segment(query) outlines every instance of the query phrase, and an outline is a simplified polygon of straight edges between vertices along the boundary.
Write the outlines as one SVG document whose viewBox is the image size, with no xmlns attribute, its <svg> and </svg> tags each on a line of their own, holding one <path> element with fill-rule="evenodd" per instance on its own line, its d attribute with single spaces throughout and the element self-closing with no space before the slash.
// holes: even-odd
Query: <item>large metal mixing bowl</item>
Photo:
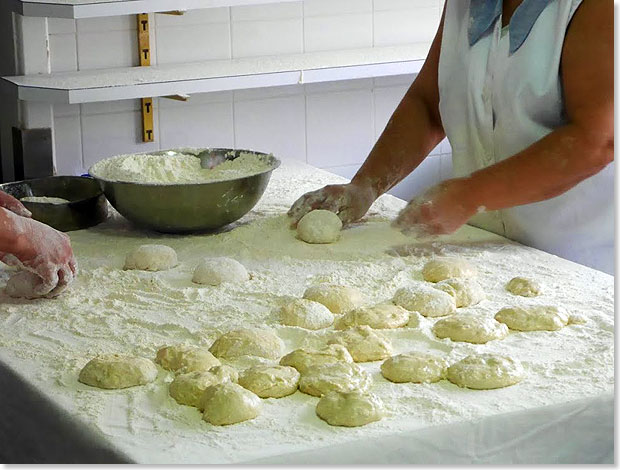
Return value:
<svg viewBox="0 0 620 470">
<path fill-rule="evenodd" d="M 92 166 L 89 174 L 99 181 L 106 197 L 118 212 L 136 224 L 161 232 L 170 233 L 185 233 L 218 229 L 239 219 L 255 206 L 265 191 L 273 170 L 279 167 L 281 162 L 271 155 L 247 150 L 227 149 L 192 149 L 192 153 L 203 150 L 209 150 L 211 154 L 226 160 L 232 160 L 244 153 L 252 153 L 269 164 L 269 169 L 258 174 L 231 180 L 189 184 L 148 184 L 111 181 L 94 174 Z M 173 155 L 177 153 L 188 153 L 180 148 L 156 152 L 147 152 L 152 155 Z"/>
</svg>

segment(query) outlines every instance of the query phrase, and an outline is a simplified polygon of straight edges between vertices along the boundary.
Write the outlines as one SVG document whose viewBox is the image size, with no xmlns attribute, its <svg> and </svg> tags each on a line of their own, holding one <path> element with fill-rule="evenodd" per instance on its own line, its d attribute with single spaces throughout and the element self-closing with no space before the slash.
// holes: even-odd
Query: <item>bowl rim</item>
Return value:
<svg viewBox="0 0 620 470">
<path fill-rule="evenodd" d="M 41 177 L 29 179 L 0 183 L 0 191 L 5 191 L 6 187 L 13 185 L 28 183 L 45 180 L 61 179 L 89 180 L 97 183 L 97 179 L 91 176 L 77 175 L 50 175 L 52 176 Z M 25 201 L 21 204 L 43 205 L 59 207 L 65 207 L 86 201 L 94 200 L 100 197 L 105 196 L 101 188 L 99 188 L 98 193 L 95 195 L 79 199 L 71 200 L 66 203 L 55 204 L 43 202 Z"/>
</svg>

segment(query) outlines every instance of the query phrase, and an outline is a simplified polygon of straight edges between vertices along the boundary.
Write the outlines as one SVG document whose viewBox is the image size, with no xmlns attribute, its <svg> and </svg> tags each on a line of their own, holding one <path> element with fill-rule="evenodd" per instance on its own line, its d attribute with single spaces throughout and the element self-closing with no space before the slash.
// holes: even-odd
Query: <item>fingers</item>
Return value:
<svg viewBox="0 0 620 470">
<path fill-rule="evenodd" d="M 291 227 L 295 228 L 300 219 L 309 212 L 323 206 L 325 198 L 321 192 L 315 192 L 313 193 L 309 193 L 303 196 L 296 201 L 288 212 L 288 214 L 292 219 Z"/>
<path fill-rule="evenodd" d="M 18 215 L 29 218 L 33 215 L 20 201 L 6 193 L 0 191 L 0 207 L 3 207 Z"/>
</svg>

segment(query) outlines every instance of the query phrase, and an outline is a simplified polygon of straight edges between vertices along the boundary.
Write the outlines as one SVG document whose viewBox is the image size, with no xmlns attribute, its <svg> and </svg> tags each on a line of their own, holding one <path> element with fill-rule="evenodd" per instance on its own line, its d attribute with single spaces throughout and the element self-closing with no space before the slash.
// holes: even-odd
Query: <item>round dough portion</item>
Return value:
<svg viewBox="0 0 620 470">
<path fill-rule="evenodd" d="M 327 307 L 333 313 L 340 314 L 345 313 L 355 308 L 362 306 L 366 301 L 365 296 L 358 290 L 354 288 L 346 286 L 331 284 L 320 284 L 309 287 L 302 296 L 306 299 L 315 301 L 320 303 Z"/>
<path fill-rule="evenodd" d="M 412 382 L 413 383 L 433 383 L 445 378 L 448 365 L 445 359 L 432 354 L 421 352 L 410 352 L 397 355 L 390 358 L 383 362 L 381 366 L 381 372 L 384 377 L 391 382 L 400 383 Z"/>
<path fill-rule="evenodd" d="M 324 210 L 314 210 L 303 216 L 298 223 L 297 228 L 297 233 L 299 238 L 304 241 L 311 244 L 327 244 L 335 242 L 339 239 L 341 230 L 343 225 L 338 215 L 330 211 Z"/>
<path fill-rule="evenodd" d="M 486 295 L 483 290 L 481 285 L 474 278 L 451 278 L 440 282 L 435 285 L 436 288 L 445 292 L 454 297 L 457 308 L 466 307 L 477 304 L 486 298 Z"/>
<path fill-rule="evenodd" d="M 208 387 L 228 381 L 235 382 L 238 380 L 238 374 L 236 370 L 229 366 L 223 365 L 214 367 L 207 371 L 196 371 L 178 375 L 174 379 L 169 386 L 169 395 L 173 398 L 180 404 L 195 407 L 199 407 L 201 398 L 204 392 Z"/>
<path fill-rule="evenodd" d="M 281 398 L 292 394 L 297 391 L 300 379 L 300 374 L 294 367 L 277 365 L 278 366 L 256 366 L 244 371 L 239 379 L 239 384 L 262 398 Z"/>
<path fill-rule="evenodd" d="M 242 356 L 256 356 L 274 360 L 280 358 L 283 351 L 284 345 L 281 339 L 277 336 L 269 331 L 257 329 L 238 329 L 229 332 L 219 337 L 213 344 L 209 350 L 215 356 L 219 358 L 232 359 Z"/>
<path fill-rule="evenodd" d="M 185 373 L 197 371 L 208 371 L 213 367 L 222 364 L 207 348 L 182 344 L 162 347 L 157 351 L 155 362 L 161 365 L 164 369 L 180 373 Z"/>
<path fill-rule="evenodd" d="M 345 314 L 336 320 L 334 327 L 337 330 L 342 330 L 357 326 L 361 326 L 366 325 L 374 329 L 393 329 L 403 327 L 408 324 L 410 317 L 410 313 L 400 306 L 392 304 L 380 304 L 372 306 L 355 309 Z"/>
<path fill-rule="evenodd" d="M 248 281 L 250 277 L 245 267 L 240 263 L 234 259 L 222 257 L 216 258 L 205 258 L 196 267 L 193 275 L 192 282 L 199 284 L 214 286 L 218 286 L 224 283 L 242 283 Z"/>
<path fill-rule="evenodd" d="M 45 294 L 40 294 L 40 292 L 44 292 L 49 290 L 49 287 L 45 286 L 42 278 L 34 273 L 26 270 L 15 272 L 8 280 L 5 289 L 5 293 L 10 297 L 16 298 L 35 299 L 44 297 L 45 298 L 53 298 L 61 294 L 66 287 L 57 287 Z"/>
<path fill-rule="evenodd" d="M 171 247 L 164 245 L 148 244 L 141 246 L 127 254 L 124 267 L 125 270 L 161 271 L 170 269 L 174 267 L 178 264 L 177 254 Z"/>
<path fill-rule="evenodd" d="M 455 313 L 456 309 L 456 303 L 454 297 L 447 293 L 428 285 L 419 282 L 418 284 L 397 290 L 393 298 L 393 303 L 411 311 L 415 311 L 426 317 L 439 317 L 449 315 Z"/>
<path fill-rule="evenodd" d="M 555 331 L 565 327 L 569 324 L 569 317 L 564 311 L 552 306 L 531 306 L 529 307 L 515 307 L 505 308 L 499 311 L 495 316 L 496 320 L 508 326 L 509 329 L 519 331 Z"/>
<path fill-rule="evenodd" d="M 516 384 L 523 380 L 525 376 L 525 372 L 523 367 L 519 361 L 506 356 L 491 354 L 480 354 L 468 356 L 448 368 L 447 377 L 449 381 L 461 387 L 480 390 L 501 388 Z"/>
<path fill-rule="evenodd" d="M 83 368 L 80 372 L 78 380 L 82 383 L 98 388 L 109 389 L 119 389 L 142 385 L 152 382 L 157 376 L 157 368 L 153 362 L 145 358 L 134 356 L 115 354 L 103 354 L 91 359 Z"/>
<path fill-rule="evenodd" d="M 390 356 L 392 352 L 392 346 L 389 340 L 366 325 L 356 327 L 334 334 L 327 344 L 339 344 L 346 347 L 355 362 L 367 362 L 380 360 Z"/>
<path fill-rule="evenodd" d="M 440 320 L 435 323 L 432 329 L 433 332 L 439 339 L 448 338 L 456 342 L 467 342 L 477 344 L 483 344 L 493 340 L 499 340 L 505 338 L 508 334 L 508 327 L 492 318 L 469 315 L 459 315 Z"/>
<path fill-rule="evenodd" d="M 260 414 L 261 406 L 261 400 L 257 395 L 250 391 L 235 383 L 229 382 L 214 385 L 207 388 L 202 395 L 200 402 L 200 409 L 204 410 L 203 419 L 208 422 L 214 425 L 230 425 L 256 418 Z"/>
<path fill-rule="evenodd" d="M 323 420 L 333 426 L 340 426 L 353 427 L 362 426 L 382 419 L 384 415 L 384 409 L 381 400 L 375 395 L 370 393 L 366 394 L 355 391 L 346 393 L 332 392 L 328 393 L 319 400 L 316 409 L 316 414 Z"/>
<path fill-rule="evenodd" d="M 317 330 L 329 327 L 334 321 L 334 316 L 328 308 L 321 303 L 306 299 L 295 299 L 287 303 L 280 309 L 280 315 L 281 323 L 288 326 L 294 326 L 312 330 Z"/>
<path fill-rule="evenodd" d="M 370 387 L 372 380 L 369 374 L 356 364 L 339 362 L 337 363 L 323 365 L 309 370 L 302 375 L 299 386 L 301 392 L 314 396 L 320 397 L 332 391 L 341 392 L 350 392 L 355 391 L 364 392 Z"/>
<path fill-rule="evenodd" d="M 427 262 L 423 268 L 422 273 L 425 280 L 431 282 L 438 282 L 452 278 L 464 278 L 475 277 L 477 273 L 475 268 L 464 259 L 456 257 L 438 257 Z"/>
<path fill-rule="evenodd" d="M 347 349 L 343 346 L 339 344 L 332 344 L 319 350 L 311 349 L 305 349 L 301 348 L 293 351 L 280 359 L 280 365 L 293 367 L 298 370 L 301 374 L 305 374 L 309 371 L 319 366 L 341 362 L 346 363 L 352 363 L 353 359 Z"/>
<path fill-rule="evenodd" d="M 539 283 L 534 280 L 528 278 L 520 277 L 515 277 L 508 282 L 505 289 L 513 294 L 525 297 L 533 297 L 537 296 L 541 294 L 541 287 Z"/>
</svg>

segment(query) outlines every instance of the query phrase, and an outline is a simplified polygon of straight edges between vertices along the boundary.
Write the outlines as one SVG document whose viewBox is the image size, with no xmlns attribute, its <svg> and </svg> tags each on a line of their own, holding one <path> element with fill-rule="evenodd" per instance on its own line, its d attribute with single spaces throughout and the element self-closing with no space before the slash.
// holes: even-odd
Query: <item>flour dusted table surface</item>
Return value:
<svg viewBox="0 0 620 470">
<path fill-rule="evenodd" d="M 613 460 L 613 314 L 613 277 L 471 227 L 430 245 L 407 246 L 412 241 L 389 227 L 389 221 L 405 203 L 386 195 L 374 205 L 365 221 L 343 232 L 342 240 L 330 246 L 310 246 L 294 238 L 284 212 L 301 193 L 344 179 L 305 165 L 288 163 L 275 172 L 264 198 L 254 210 L 228 230 L 215 235 L 173 236 L 139 231 L 117 215 L 100 226 L 70 234 L 82 272 L 71 290 L 56 300 L 21 301 L 0 297 L 0 359 L 69 415 L 130 458 L 140 463 L 313 462 L 393 462 L 588 462 Z M 534 303 L 560 305 L 589 319 L 585 325 L 574 325 L 555 332 L 511 333 L 507 339 L 480 345 L 437 340 L 430 331 L 433 321 L 427 319 L 419 329 L 386 330 L 396 353 L 426 349 L 446 356 L 451 363 L 473 352 L 498 352 L 521 359 L 529 376 L 517 386 L 488 391 L 465 390 L 446 381 L 423 385 L 389 383 L 379 374 L 379 362 L 362 365 L 374 376 L 372 391 L 383 399 L 389 414 L 384 420 L 357 429 L 331 427 L 315 416 L 316 398 L 298 392 L 287 398 L 263 400 L 263 413 L 255 420 L 227 427 L 214 427 L 203 421 L 197 409 L 178 405 L 166 392 L 172 375 L 162 370 L 154 384 L 117 391 L 98 390 L 76 382 L 79 369 L 96 354 L 108 352 L 133 353 L 153 358 L 159 346 L 180 342 L 209 345 L 220 333 L 237 327 L 254 326 L 272 328 L 285 342 L 287 351 L 303 346 L 321 347 L 332 330 L 313 332 L 279 325 L 274 310 L 285 296 L 301 296 L 307 286 L 316 282 L 334 282 L 359 287 L 373 301 L 389 300 L 398 288 L 420 278 L 422 265 L 434 254 L 453 254 L 467 258 L 476 265 L 488 299 L 466 310 L 476 315 L 491 316 L 504 306 Z M 192 285 L 191 274 L 200 257 L 231 256 L 244 263 L 253 277 L 247 284 L 213 287 Z M 170 271 L 154 273 L 121 270 L 126 252 L 143 243 L 166 243 L 178 252 L 180 265 Z M 545 294 L 531 300 L 506 293 L 503 285 L 515 275 L 528 275 L 542 282 Z M 5 267 L 0 273 L 3 284 L 11 272 Z M 253 362 L 248 359 L 236 364 L 240 369 Z"/>
</svg>

